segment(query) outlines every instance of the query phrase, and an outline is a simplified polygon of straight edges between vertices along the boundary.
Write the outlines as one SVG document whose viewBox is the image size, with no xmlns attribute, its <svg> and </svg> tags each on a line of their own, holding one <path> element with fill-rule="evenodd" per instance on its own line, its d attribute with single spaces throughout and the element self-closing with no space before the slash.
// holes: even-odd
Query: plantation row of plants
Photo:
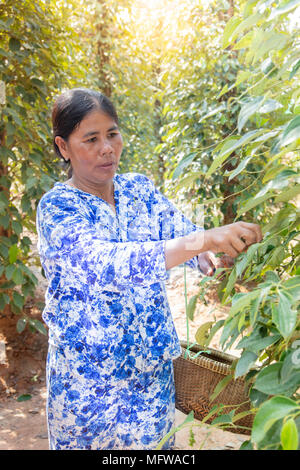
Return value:
<svg viewBox="0 0 300 470">
<path fill-rule="evenodd" d="M 32 254 L 30 233 L 35 233 L 35 214 L 39 199 L 57 180 L 65 178 L 65 168 L 53 153 L 50 123 L 50 112 L 53 99 L 62 89 L 77 86 L 100 89 L 112 98 L 118 108 L 125 147 L 120 166 L 120 171 L 138 171 L 151 177 L 160 189 L 186 208 L 186 200 L 194 210 L 195 223 L 201 206 L 205 210 L 204 226 L 208 228 L 240 220 L 260 223 L 264 236 L 263 241 L 238 257 L 233 268 L 226 269 L 221 276 L 218 269 L 213 279 L 204 278 L 201 284 L 212 283 L 217 287 L 221 303 L 231 306 L 226 320 L 199 326 L 197 341 L 207 348 L 217 331 L 222 329 L 220 345 L 224 350 L 234 345 L 241 353 L 230 378 L 244 377 L 249 386 L 249 396 L 255 416 L 251 436 L 243 448 L 264 449 L 299 449 L 300 413 L 300 340 L 299 307 L 300 295 L 299 198 L 300 86 L 299 0 L 283 0 L 216 1 L 204 6 L 200 1 L 165 0 L 161 6 L 171 13 L 163 15 L 161 10 L 144 10 L 134 1 L 94 0 L 80 2 L 66 1 L 61 5 L 51 0 L 46 4 L 41 0 L 16 2 L 5 0 L 0 7 L 0 312 L 16 314 L 16 335 L 26 328 L 46 334 L 43 323 L 23 314 L 27 299 L 34 294 L 38 282 L 29 266 L 39 262 Z M 236 292 L 236 282 L 252 287 L 246 293 Z M 236 416 L 225 414 L 221 426 L 232 423 Z M 193 309 L 201 298 L 190 299 Z"/>
</svg>

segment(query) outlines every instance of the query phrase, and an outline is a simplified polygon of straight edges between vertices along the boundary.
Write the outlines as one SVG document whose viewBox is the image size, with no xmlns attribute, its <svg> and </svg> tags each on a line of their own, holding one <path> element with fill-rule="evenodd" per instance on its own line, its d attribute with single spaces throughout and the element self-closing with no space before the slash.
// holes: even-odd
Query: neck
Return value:
<svg viewBox="0 0 300 470">
<path fill-rule="evenodd" d="M 84 182 L 78 178 L 74 175 L 72 175 L 71 179 L 68 180 L 67 183 L 83 191 L 97 196 L 101 198 L 111 204 L 114 204 L 114 187 L 113 180 L 111 179 L 105 182 L 101 183 Z"/>
</svg>

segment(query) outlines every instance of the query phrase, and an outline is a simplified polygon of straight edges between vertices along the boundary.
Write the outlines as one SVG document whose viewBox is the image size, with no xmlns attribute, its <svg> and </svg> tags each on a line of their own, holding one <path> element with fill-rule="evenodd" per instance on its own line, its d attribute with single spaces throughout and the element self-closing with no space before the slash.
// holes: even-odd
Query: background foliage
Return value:
<svg viewBox="0 0 300 470">
<path fill-rule="evenodd" d="M 231 307 L 227 320 L 207 327 L 204 343 L 206 347 L 218 328 L 222 328 L 221 345 L 225 350 L 235 344 L 242 354 L 235 366 L 234 377 L 245 376 L 250 385 L 250 396 L 255 417 L 249 448 L 294 449 L 299 447 L 300 405 L 300 360 L 299 303 L 300 299 L 299 196 L 300 91 L 299 82 L 299 0 L 222 0 L 207 2 L 196 0 L 166 0 L 147 2 L 140 0 L 96 0 L 56 2 L 52 0 L 19 1 L 3 0 L 0 7 L 0 311 L 17 313 L 17 331 L 22 332 L 26 325 L 45 333 L 43 323 L 24 316 L 23 309 L 27 298 L 33 295 L 37 280 L 29 266 L 37 261 L 32 255 L 30 234 L 35 232 L 35 211 L 40 198 L 57 180 L 66 178 L 66 169 L 52 151 L 51 108 L 55 95 L 65 88 L 81 86 L 99 89 L 112 98 L 118 109 L 125 146 L 119 171 L 138 171 L 150 176 L 158 187 L 185 209 L 192 209 L 191 217 L 198 224 L 199 207 L 205 207 L 204 226 L 208 228 L 241 220 L 260 222 L 265 239 L 238 257 L 233 268 L 224 270 L 221 277 L 201 281 L 216 283 L 221 301 Z M 254 286 L 244 294 L 235 292 L 236 281 Z"/>
</svg>

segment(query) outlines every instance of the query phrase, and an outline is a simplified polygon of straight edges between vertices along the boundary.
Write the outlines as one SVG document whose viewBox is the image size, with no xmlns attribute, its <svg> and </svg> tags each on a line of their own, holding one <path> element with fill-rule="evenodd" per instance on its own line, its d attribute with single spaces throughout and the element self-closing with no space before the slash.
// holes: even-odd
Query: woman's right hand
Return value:
<svg viewBox="0 0 300 470">
<path fill-rule="evenodd" d="M 242 252 L 246 250 L 251 245 L 255 243 L 259 243 L 263 238 L 260 226 L 256 224 L 244 222 L 237 222 L 231 224 L 207 230 L 204 232 L 205 239 L 205 243 L 209 250 L 215 253 L 224 253 L 233 258 L 237 257 Z"/>
</svg>

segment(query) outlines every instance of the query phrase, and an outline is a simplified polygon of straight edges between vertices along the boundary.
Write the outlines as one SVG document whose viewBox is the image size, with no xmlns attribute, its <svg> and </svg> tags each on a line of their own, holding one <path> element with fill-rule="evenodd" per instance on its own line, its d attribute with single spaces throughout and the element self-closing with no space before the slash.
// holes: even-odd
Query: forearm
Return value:
<svg viewBox="0 0 300 470">
<path fill-rule="evenodd" d="M 200 232 L 193 232 L 188 235 L 168 240 L 165 243 L 165 253 L 166 269 L 168 270 L 185 262 L 189 260 L 195 256 L 206 251 L 210 250 L 209 242 L 209 238 L 207 234 L 204 230 Z"/>
</svg>

